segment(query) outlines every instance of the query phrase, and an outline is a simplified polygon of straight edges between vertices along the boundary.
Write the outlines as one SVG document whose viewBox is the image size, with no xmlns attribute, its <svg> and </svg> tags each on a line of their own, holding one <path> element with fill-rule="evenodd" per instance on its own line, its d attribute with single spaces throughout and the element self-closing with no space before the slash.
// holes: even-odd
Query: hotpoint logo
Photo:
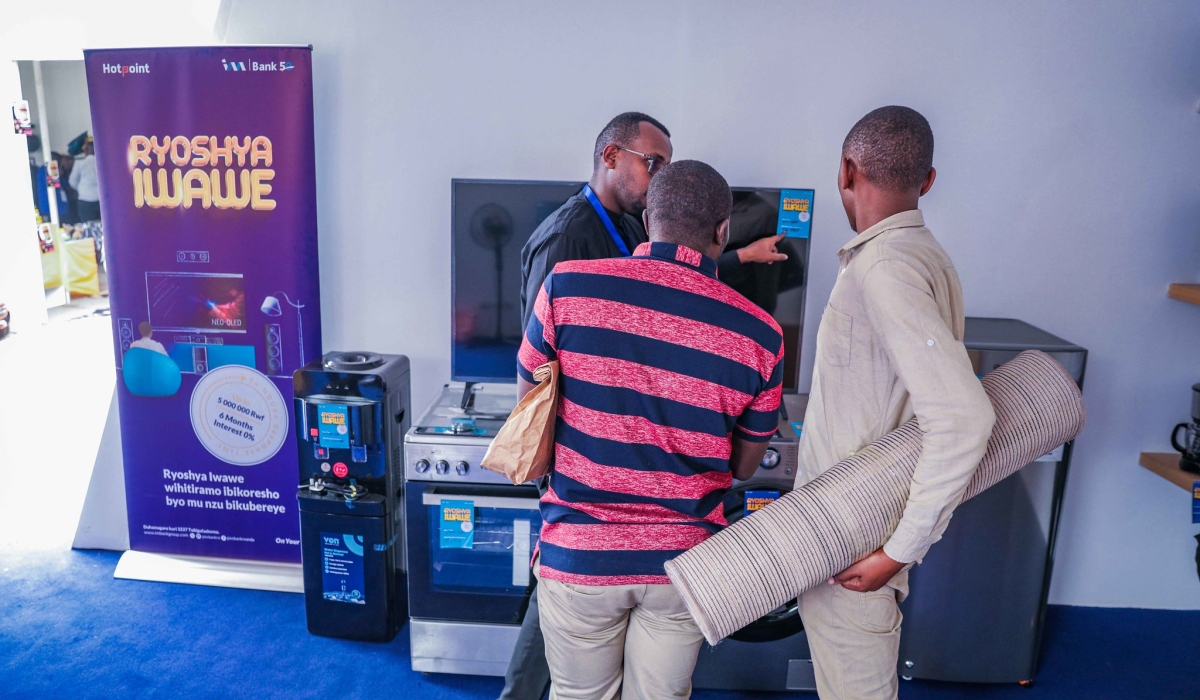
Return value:
<svg viewBox="0 0 1200 700">
<path fill-rule="evenodd" d="M 264 62 L 250 61 L 249 63 L 242 61 L 231 61 L 226 59 L 222 59 L 222 63 L 225 71 L 244 72 L 274 72 L 289 71 L 294 69 L 294 64 L 288 61 L 270 62 Z"/>
<path fill-rule="evenodd" d="M 150 74 L 150 68 L 148 63 L 130 64 L 126 65 L 120 64 L 102 64 L 102 70 L 104 74 L 113 74 L 123 76 L 123 77 L 132 74 Z"/>
</svg>

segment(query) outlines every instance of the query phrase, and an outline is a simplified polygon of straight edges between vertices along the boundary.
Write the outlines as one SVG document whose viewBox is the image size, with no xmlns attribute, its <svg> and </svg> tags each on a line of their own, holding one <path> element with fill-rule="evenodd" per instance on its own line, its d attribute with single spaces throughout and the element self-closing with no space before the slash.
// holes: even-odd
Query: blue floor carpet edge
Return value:
<svg viewBox="0 0 1200 700">
<path fill-rule="evenodd" d="M 0 583 L 7 594 L 0 602 L 0 698 L 299 698 L 496 698 L 503 682 L 499 678 L 415 673 L 409 665 L 407 628 L 386 645 L 317 638 L 306 633 L 302 597 L 292 594 L 112 579 L 119 553 L 94 551 L 26 552 L 0 549 Z M 1049 606 L 1040 671 L 1033 687 L 902 681 L 900 698 L 1200 698 L 1200 611 L 1183 611 Z M 696 691 L 699 700 L 787 697 L 780 694 Z"/>
</svg>

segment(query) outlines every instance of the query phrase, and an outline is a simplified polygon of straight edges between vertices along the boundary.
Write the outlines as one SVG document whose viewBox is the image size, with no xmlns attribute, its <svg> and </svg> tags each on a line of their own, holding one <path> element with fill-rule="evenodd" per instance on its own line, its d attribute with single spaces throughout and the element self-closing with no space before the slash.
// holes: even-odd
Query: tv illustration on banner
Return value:
<svg viewBox="0 0 1200 700">
<path fill-rule="evenodd" d="M 209 333 L 246 333 L 246 307 L 243 275 L 227 273 L 172 272 L 149 272 L 145 273 L 146 281 L 148 318 L 154 329 L 161 331 Z"/>
</svg>

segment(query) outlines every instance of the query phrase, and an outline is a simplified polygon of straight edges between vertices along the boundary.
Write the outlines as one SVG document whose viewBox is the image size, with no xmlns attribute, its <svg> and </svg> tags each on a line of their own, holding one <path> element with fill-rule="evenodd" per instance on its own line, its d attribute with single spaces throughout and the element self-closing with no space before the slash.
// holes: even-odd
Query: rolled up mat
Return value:
<svg viewBox="0 0 1200 700">
<path fill-rule="evenodd" d="M 812 587 L 821 584 L 883 545 L 900 521 L 922 445 L 922 434 L 915 417 L 816 478 L 667 563 L 666 571 L 710 645 L 715 643 Z M 986 451 L 962 500 L 973 497 L 1079 434 L 1086 418 L 1080 392 L 1073 379 L 1049 355 L 1033 350 L 1023 352 L 981 380 L 997 416 Z"/>
</svg>

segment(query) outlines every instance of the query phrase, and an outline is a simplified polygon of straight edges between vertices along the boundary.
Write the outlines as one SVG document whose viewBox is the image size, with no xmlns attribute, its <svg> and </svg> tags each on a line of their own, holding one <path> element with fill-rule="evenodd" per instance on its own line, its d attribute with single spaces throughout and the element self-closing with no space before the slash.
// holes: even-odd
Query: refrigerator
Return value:
<svg viewBox="0 0 1200 700">
<path fill-rule="evenodd" d="M 922 563 L 910 570 L 910 594 L 900 606 L 903 614 L 898 673 L 903 677 L 958 682 L 1032 684 L 1037 670 L 1062 500 L 1072 454 L 1072 443 L 1067 443 L 957 508 L 942 539 L 932 546 Z M 1054 357 L 1082 388 L 1087 356 L 1087 350 L 1018 319 L 967 317 L 964 344 L 980 378 L 1026 349 L 1038 349 Z"/>
</svg>

